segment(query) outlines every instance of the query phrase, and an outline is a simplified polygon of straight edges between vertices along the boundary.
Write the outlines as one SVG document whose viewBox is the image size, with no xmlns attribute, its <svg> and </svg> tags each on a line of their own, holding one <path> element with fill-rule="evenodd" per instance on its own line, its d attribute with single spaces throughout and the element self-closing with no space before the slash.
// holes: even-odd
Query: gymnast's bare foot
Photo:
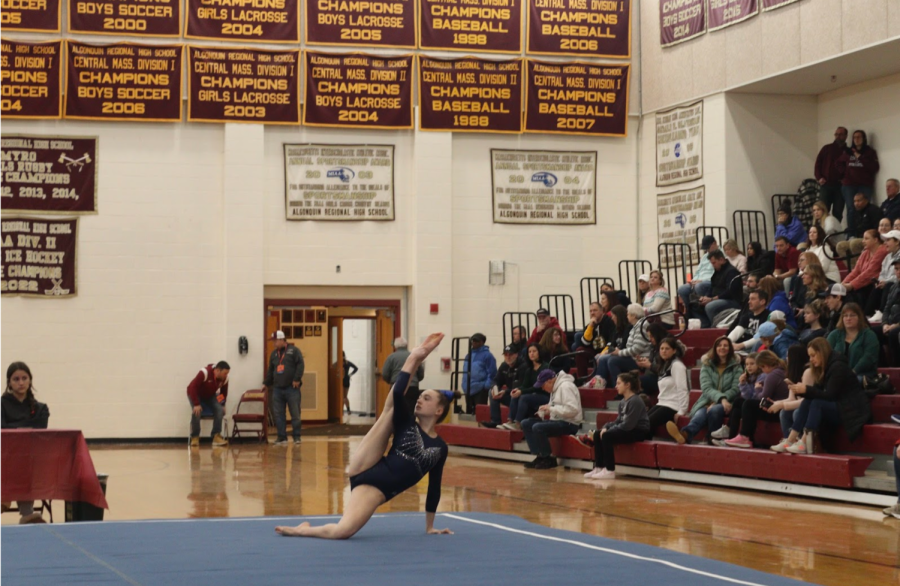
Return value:
<svg viewBox="0 0 900 586">
<path fill-rule="evenodd" d="M 304 522 L 299 525 L 295 527 L 281 526 L 276 527 L 275 530 L 278 533 L 283 536 L 304 536 L 306 528 L 310 527 L 310 522 Z"/>
</svg>

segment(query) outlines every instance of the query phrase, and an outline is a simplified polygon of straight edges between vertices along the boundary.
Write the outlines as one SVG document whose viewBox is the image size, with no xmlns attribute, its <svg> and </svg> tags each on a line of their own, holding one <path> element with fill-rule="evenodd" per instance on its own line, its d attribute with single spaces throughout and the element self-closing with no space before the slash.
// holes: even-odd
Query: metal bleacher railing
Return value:
<svg viewBox="0 0 900 586">
<path fill-rule="evenodd" d="M 589 309 L 590 304 L 594 302 L 599 302 L 601 289 L 602 285 L 607 284 L 615 288 L 615 283 L 613 279 L 608 277 L 583 277 L 580 281 L 580 292 L 582 311 L 582 324 L 586 325 L 588 321 Z"/>
<path fill-rule="evenodd" d="M 576 316 L 573 296 L 566 294 L 545 294 L 540 296 L 539 301 L 539 307 L 547 309 L 551 315 L 557 318 L 563 331 L 569 333 L 574 332 L 578 327 L 576 320 Z"/>
<path fill-rule="evenodd" d="M 700 250 L 702 239 L 706 236 L 710 235 L 714 237 L 719 247 L 723 245 L 725 241 L 729 239 L 729 231 L 727 227 L 721 226 L 700 226 L 695 229 L 696 250 Z"/>
<path fill-rule="evenodd" d="M 637 302 L 639 295 L 638 279 L 640 275 L 649 273 L 653 269 L 652 262 L 645 260 L 638 259 L 636 260 L 621 260 L 618 265 L 619 288 L 625 291 L 631 300 Z"/>
<path fill-rule="evenodd" d="M 529 336 L 531 332 L 537 324 L 536 314 L 532 312 L 505 312 L 502 319 L 503 333 L 503 347 L 509 345 L 512 341 L 512 332 L 515 327 L 521 326 L 525 328 L 525 340 Z"/>
<path fill-rule="evenodd" d="M 733 228 L 735 240 L 738 242 L 740 249 L 746 253 L 747 249 L 747 245 L 751 242 L 760 242 L 765 250 L 769 249 L 768 227 L 767 226 L 765 213 L 757 210 L 736 210 L 733 214 Z"/>
<path fill-rule="evenodd" d="M 468 385 L 470 375 L 469 371 L 465 369 L 465 359 L 469 354 L 471 350 L 471 340 L 469 336 L 464 337 L 455 337 L 452 339 L 451 352 L 452 372 L 451 370 L 451 389 L 463 392 L 463 381 Z M 454 401 L 454 412 L 458 414 L 463 412 L 461 401 Z M 461 351 L 465 343 L 465 352 Z"/>
<path fill-rule="evenodd" d="M 773 229 L 777 228 L 777 211 L 785 201 L 792 202 L 796 195 L 797 194 L 774 194 L 771 198 L 771 207 L 773 223 Z"/>
<path fill-rule="evenodd" d="M 688 282 L 687 276 L 692 272 L 693 262 L 690 246 L 686 243 L 663 243 L 658 246 L 658 266 L 664 277 L 667 288 L 676 303 L 675 294 L 679 286 Z"/>
</svg>

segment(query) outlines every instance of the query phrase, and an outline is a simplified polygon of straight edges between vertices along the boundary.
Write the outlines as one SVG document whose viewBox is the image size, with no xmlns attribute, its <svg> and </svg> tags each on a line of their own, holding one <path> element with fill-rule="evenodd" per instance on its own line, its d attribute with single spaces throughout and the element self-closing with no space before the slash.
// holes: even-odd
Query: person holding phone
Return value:
<svg viewBox="0 0 900 586">
<path fill-rule="evenodd" d="M 758 420 L 779 421 L 778 415 L 769 411 L 775 401 L 786 400 L 790 394 L 785 376 L 786 364 L 772 352 L 767 350 L 759 353 L 756 358 L 756 362 L 759 368 L 765 376 L 759 400 L 745 400 L 742 405 L 740 430 L 738 435 L 724 442 L 728 447 L 747 448 L 753 447 L 753 440 Z"/>
</svg>

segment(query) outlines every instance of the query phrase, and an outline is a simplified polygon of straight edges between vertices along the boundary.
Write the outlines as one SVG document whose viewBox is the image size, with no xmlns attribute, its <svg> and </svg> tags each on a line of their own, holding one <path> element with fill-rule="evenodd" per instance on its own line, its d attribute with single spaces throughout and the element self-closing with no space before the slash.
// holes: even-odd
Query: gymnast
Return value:
<svg viewBox="0 0 900 586">
<path fill-rule="evenodd" d="M 306 521 L 295 527 L 279 526 L 274 529 L 283 536 L 315 537 L 327 539 L 348 539 L 357 533 L 371 518 L 378 507 L 419 482 L 428 473 L 429 481 L 426 502 L 426 534 L 453 534 L 449 529 L 435 529 L 433 525 L 436 510 L 440 499 L 442 473 L 448 452 L 447 444 L 435 433 L 435 426 L 449 414 L 450 405 L 455 395 L 452 391 L 427 390 L 422 392 L 415 406 L 415 413 L 411 414 L 404 398 L 411 376 L 443 339 L 444 334 L 433 334 L 410 353 L 385 403 L 383 412 L 352 455 L 347 471 L 350 477 L 351 493 L 339 522 L 313 527 Z M 389 453 L 384 456 L 392 432 L 394 437 Z"/>
</svg>

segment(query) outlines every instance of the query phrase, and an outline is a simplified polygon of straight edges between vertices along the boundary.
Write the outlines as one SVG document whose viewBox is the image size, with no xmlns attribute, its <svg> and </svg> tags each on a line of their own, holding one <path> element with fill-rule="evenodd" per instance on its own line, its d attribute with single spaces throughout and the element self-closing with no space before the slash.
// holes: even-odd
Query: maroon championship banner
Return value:
<svg viewBox="0 0 900 586">
<path fill-rule="evenodd" d="M 299 0 L 185 0 L 187 16 L 184 37 L 191 38 L 222 40 L 236 40 L 248 42 L 283 43 L 299 43 Z"/>
<path fill-rule="evenodd" d="M 631 0 L 529 0 L 527 54 L 547 54 L 626 58 L 630 57 L 630 38 L 631 28 L 630 17 Z"/>
<path fill-rule="evenodd" d="M 627 135 L 629 65 L 583 63 L 579 62 L 557 63 L 542 62 L 529 59 L 526 64 L 528 69 L 525 114 L 525 132 L 590 135 L 595 136 L 616 136 L 623 137 Z"/>
<path fill-rule="evenodd" d="M 0 43 L 0 95 L 0 112 L 4 118 L 29 119 L 57 119 L 61 117 L 61 99 L 62 41 L 54 41 L 43 43 L 22 43 L 3 39 Z"/>
<path fill-rule="evenodd" d="M 181 33 L 181 0 L 68 0 L 68 31 L 78 33 L 124 35 L 151 37 L 179 37 Z"/>
<path fill-rule="evenodd" d="M 64 117 L 74 119 L 155 121 L 180 121 L 182 117 L 182 58 L 183 46 L 141 45 L 127 43 L 107 45 L 90 45 L 69 41 L 67 57 L 67 78 Z"/>
<path fill-rule="evenodd" d="M 189 83 L 188 100 L 188 121 L 203 122 L 240 122 L 274 124 L 300 124 L 299 80 L 300 64 L 300 51 L 273 51 L 242 48 L 204 47 L 188 46 Z"/>
<path fill-rule="evenodd" d="M 793 3 L 799 0 L 760 0 L 762 10 L 767 11 L 779 8 Z"/>
<path fill-rule="evenodd" d="M 20 135 L 3 135 L 0 139 L 2 147 L 2 201 L 2 212 L 26 212 L 80 214 L 97 214 L 96 195 L 97 161 L 97 138 Z"/>
<path fill-rule="evenodd" d="M 438 59 L 419 55 L 419 126 L 420 130 L 466 132 L 520 133 L 522 129 L 522 89 L 523 81 L 522 60 L 494 61 L 472 57 L 453 59 Z"/>
<path fill-rule="evenodd" d="M 0 292 L 4 296 L 67 297 L 76 295 L 76 252 L 78 219 L 52 220 L 17 217 L 3 217 L 2 222 L 2 267 L 0 271 Z"/>
<path fill-rule="evenodd" d="M 61 28 L 60 0 L 3 0 L 0 12 L 0 23 L 4 32 L 14 31 L 19 32 L 60 32 Z"/>
<path fill-rule="evenodd" d="M 313 126 L 408 129 L 413 127 L 412 110 L 412 56 L 385 57 L 358 53 L 348 54 L 331 54 L 306 51 L 305 52 L 305 83 L 303 124 Z"/>
<path fill-rule="evenodd" d="M 419 48 L 426 49 L 507 53 L 520 53 L 522 44 L 522 25 L 521 13 L 523 0 L 469 0 L 464 3 L 450 3 L 440 0 L 419 0 Z"/>
<path fill-rule="evenodd" d="M 659 5 L 660 15 L 660 40 L 663 47 L 671 46 L 694 38 L 705 33 L 707 29 L 706 16 L 706 0 L 661 0 Z"/>
<path fill-rule="evenodd" d="M 738 23 L 757 15 L 759 11 L 758 0 L 708 0 L 708 31 L 715 31 Z"/>
<path fill-rule="evenodd" d="M 372 46 L 402 48 L 415 48 L 417 43 L 416 30 L 416 0 L 305 0 L 306 12 L 305 43 L 313 45 L 355 46 Z"/>
</svg>

